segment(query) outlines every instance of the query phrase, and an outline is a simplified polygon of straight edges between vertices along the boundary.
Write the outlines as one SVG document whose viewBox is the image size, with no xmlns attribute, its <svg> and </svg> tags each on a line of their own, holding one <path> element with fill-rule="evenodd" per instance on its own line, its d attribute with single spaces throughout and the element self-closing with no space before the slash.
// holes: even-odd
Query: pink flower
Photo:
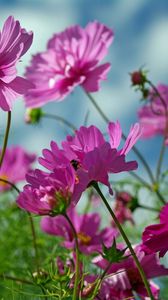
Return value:
<svg viewBox="0 0 168 300">
<path fill-rule="evenodd" d="M 163 99 L 163 101 L 162 102 L 157 94 L 156 96 L 156 92 L 152 90 L 150 93 L 150 99 L 149 104 L 144 105 L 138 112 L 139 119 L 142 126 L 142 136 L 143 138 L 147 138 L 160 134 L 165 136 L 165 141 L 167 145 L 168 143 L 168 122 L 168 115 L 166 118 L 165 113 L 165 111 L 168 110 L 168 86 L 166 85 L 161 84 L 157 86 L 157 89 Z"/>
<path fill-rule="evenodd" d="M 98 213 L 93 213 L 80 215 L 73 209 L 69 209 L 68 215 L 75 228 L 78 238 L 79 245 L 80 251 L 86 254 L 90 254 L 96 252 L 101 251 L 103 242 L 107 247 L 112 245 L 113 238 L 117 236 L 117 231 L 112 228 L 106 228 L 100 231 L 100 217 Z M 64 216 L 58 216 L 54 217 L 44 217 L 41 222 L 41 226 L 42 230 L 49 234 L 63 237 L 64 239 L 63 246 L 69 249 L 73 249 L 75 245 L 75 241 L 73 232 L 69 224 Z"/>
<path fill-rule="evenodd" d="M 106 79 L 106 75 L 110 68 L 110 64 L 107 63 L 99 65 L 99 62 L 104 58 L 113 39 L 113 33 L 111 29 L 96 21 L 90 23 L 84 28 L 77 25 L 66 29 L 66 30 L 58 34 L 56 34 L 49 40 L 46 51 L 38 54 L 33 57 L 31 64 L 27 69 L 26 76 L 35 85 L 34 89 L 29 90 L 26 96 L 26 107 L 39 107 L 50 101 L 58 100 L 57 101 L 63 100 L 69 93 L 71 93 L 76 86 L 80 85 L 84 88 L 86 92 L 94 92 L 99 90 L 100 81 Z"/>
<path fill-rule="evenodd" d="M 128 220 L 129 221 L 133 224 L 134 224 L 134 221 L 132 215 L 131 206 L 131 202 L 135 201 L 134 200 L 130 193 L 126 192 L 122 191 L 124 192 L 117 192 L 116 195 L 114 210 L 116 216 L 120 223 L 123 223 Z M 113 226 L 115 226 L 115 224 L 116 223 L 112 222 Z"/>
<path fill-rule="evenodd" d="M 94 299 L 111 300 L 121 300 L 125 299 L 134 300 L 134 297 L 132 291 L 128 289 L 129 290 L 124 290 L 116 288 L 112 279 L 112 285 L 111 283 L 111 279 L 110 275 L 109 278 L 107 277 L 104 279 L 101 285 L 100 289 L 96 298 Z M 98 279 L 98 276 L 94 275 L 86 275 L 84 278 L 84 288 L 83 286 L 82 297 L 83 295 L 84 299 L 88 299 L 88 297 L 94 289 L 96 280 Z M 122 282 L 122 275 L 121 277 L 121 284 Z"/>
<path fill-rule="evenodd" d="M 40 158 L 39 161 L 42 165 L 51 171 L 59 164 L 64 165 L 70 162 L 76 171 L 78 180 L 78 184 L 75 191 L 77 200 L 79 196 L 88 186 L 92 181 L 100 182 L 108 186 L 111 194 L 112 192 L 108 177 L 108 173 L 116 173 L 133 170 L 137 168 L 137 164 L 135 161 L 125 162 L 125 156 L 136 142 L 140 135 L 140 128 L 138 124 L 133 125 L 122 149 L 117 151 L 117 148 L 121 140 L 122 131 L 119 122 L 114 123 L 110 122 L 108 126 L 108 130 L 110 139 L 110 142 L 106 142 L 102 134 L 98 128 L 94 126 L 86 127 L 82 127 L 75 132 L 75 136 L 67 136 L 67 140 L 62 142 L 62 149 L 60 149 L 55 142 L 51 142 L 51 150 L 45 149 L 43 153 L 44 158 Z"/>
<path fill-rule="evenodd" d="M 19 207 L 29 212 L 40 215 L 54 215 L 63 213 L 70 204 L 75 184 L 75 174 L 74 170 L 70 164 L 66 167 L 62 168 L 55 168 L 53 172 L 49 174 L 37 169 L 27 174 L 26 178 L 28 183 L 24 188 L 23 192 L 21 192 L 17 200 L 17 203 Z"/>
<path fill-rule="evenodd" d="M 19 96 L 25 94 L 29 88 L 32 88 L 32 83 L 21 77 L 17 77 L 16 64 L 20 59 L 27 51 L 31 45 L 33 37 L 33 33 L 31 32 L 27 33 L 25 29 L 21 28 L 19 21 L 15 21 L 11 15 L 6 21 L 0 34 L 0 107 L 5 111 L 10 111 L 12 107 L 13 100 L 14 100 Z"/>
<path fill-rule="evenodd" d="M 26 179 L 25 178 L 26 173 L 30 170 L 31 164 L 35 161 L 36 155 L 27 153 L 24 149 L 19 146 L 13 146 L 8 148 L 7 147 L 2 167 L 0 170 L 0 178 L 11 182 L 15 184 Z M 0 191 L 8 190 L 12 187 L 6 183 L 0 181 Z"/>
<path fill-rule="evenodd" d="M 109 282 L 111 287 L 119 291 L 130 291 L 131 294 L 134 290 L 142 299 L 147 299 L 147 292 L 145 288 L 138 270 L 131 255 L 120 263 L 113 263 L 108 272 L 109 276 L 107 278 L 107 282 Z M 135 250 L 137 256 L 142 266 L 147 278 L 150 280 L 156 277 L 168 275 L 168 269 L 164 268 L 160 263 L 158 258 L 155 254 L 147 255 L 142 251 L 140 246 L 136 246 L 134 250 Z M 98 266 L 103 269 L 105 269 L 109 263 L 109 262 L 104 259 L 100 256 L 93 259 L 93 262 Z M 150 282 L 150 286 L 153 294 L 156 300 L 159 299 L 159 288 L 151 281 Z M 129 255 L 128 249 L 125 254 Z"/>
<path fill-rule="evenodd" d="M 50 171 L 49 173 L 45 173 L 39 170 L 34 171 L 32 174 L 28 174 L 26 178 L 29 184 L 25 186 L 24 190 L 21 194 L 18 201 L 19 206 L 27 210 L 37 214 L 58 214 L 58 198 L 56 195 L 57 191 L 62 198 L 67 198 L 64 203 L 75 205 L 79 200 L 82 194 L 92 182 L 100 182 L 108 186 L 111 193 L 112 192 L 108 178 L 108 173 L 119 173 L 119 172 L 132 170 L 137 168 L 137 164 L 135 161 L 125 162 L 125 156 L 140 136 L 140 129 L 138 124 L 136 124 L 132 127 L 127 139 L 122 149 L 118 151 L 115 147 L 118 147 L 121 131 L 119 123 L 109 123 L 110 143 L 106 142 L 102 134 L 97 127 L 91 126 L 88 128 L 82 127 L 76 132 L 74 137 L 68 136 L 66 141 L 62 142 L 62 148 L 61 150 L 55 142 L 51 142 L 51 150 L 45 149 L 43 151 L 44 158 L 39 159 L 40 164 L 42 165 Z M 68 191 L 68 198 L 64 193 Z"/>
<path fill-rule="evenodd" d="M 159 252 L 159 256 L 162 257 L 163 257 L 168 250 L 168 238 L 167 240 L 168 232 L 168 204 L 166 204 L 162 209 L 160 213 L 160 224 L 156 224 L 147 226 L 144 231 L 143 233 L 142 240 L 143 240 L 142 249 L 147 253 L 152 253 Z"/>
</svg>

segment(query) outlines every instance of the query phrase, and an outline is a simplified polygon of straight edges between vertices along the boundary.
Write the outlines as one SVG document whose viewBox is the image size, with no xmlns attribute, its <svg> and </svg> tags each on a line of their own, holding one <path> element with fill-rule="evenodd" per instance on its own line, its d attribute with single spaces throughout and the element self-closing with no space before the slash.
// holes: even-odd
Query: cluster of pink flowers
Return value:
<svg viewBox="0 0 168 300">
<path fill-rule="evenodd" d="M 134 297 L 133 290 L 140 296 L 140 299 L 147 299 L 148 295 L 144 287 L 144 285 L 138 271 L 133 258 L 129 254 L 129 250 L 125 254 L 129 256 L 123 262 L 117 263 L 113 263 L 109 269 L 107 273 L 108 275 L 104 282 L 108 289 L 109 296 L 104 299 L 112 299 L 114 292 L 114 299 L 118 300 L 119 299 L 124 299 L 121 297 Z M 139 245 L 134 247 L 135 251 L 140 262 L 148 279 L 150 279 L 161 276 L 168 275 L 168 270 L 161 265 L 160 266 L 159 260 L 155 254 L 145 255 L 140 246 Z M 105 260 L 100 256 L 97 257 L 92 260 L 96 265 L 103 269 L 106 269 L 109 263 L 109 262 Z M 155 300 L 159 299 L 159 287 L 152 281 L 150 281 L 151 289 Z"/>
<path fill-rule="evenodd" d="M 20 195 L 17 201 L 18 205 L 22 208 L 36 214 L 57 214 L 58 207 L 62 201 L 65 203 L 65 210 L 70 204 L 75 205 L 79 200 L 81 195 L 92 182 L 100 182 L 108 187 L 111 194 L 112 192 L 108 176 L 109 173 L 116 173 L 133 170 L 137 168 L 137 163 L 134 161 L 126 162 L 124 158 L 140 136 L 140 128 L 138 124 L 133 125 L 122 149 L 117 151 L 121 138 L 122 132 L 119 122 L 115 123 L 109 123 L 108 128 L 109 138 L 109 142 L 106 142 L 102 134 L 98 128 L 94 126 L 86 127 L 82 127 L 77 131 L 75 132 L 75 136 L 67 136 L 66 140 L 62 142 L 62 148 L 61 150 L 55 142 L 51 142 L 51 150 L 47 149 L 43 150 L 43 156 L 45 157 L 39 159 L 40 164 L 50 171 L 49 173 L 38 170 L 32 172 L 26 176 L 28 184 L 24 187 L 24 191 Z"/>
<path fill-rule="evenodd" d="M 108 189 L 110 196 L 114 193 L 110 181 L 110 174 L 136 170 L 138 166 L 137 161 L 126 161 L 126 156 L 141 136 L 146 138 L 159 134 L 164 135 L 164 141 L 168 146 L 168 86 L 161 84 L 149 91 L 148 100 L 138 113 L 140 121 L 132 126 L 123 146 L 118 150 L 122 137 L 122 130 L 119 122 L 109 122 L 107 130 L 109 140 L 107 141 L 101 131 L 94 124 L 88 127 L 82 126 L 71 135 L 67 136 L 60 146 L 53 140 L 50 145 L 50 149 L 44 149 L 38 163 L 46 170 L 36 169 L 32 171 L 31 166 L 35 159 L 35 155 L 29 154 L 19 146 L 15 146 L 0 150 L 0 158 L 4 150 L 6 150 L 2 165 L 0 169 L 0 192 L 8 190 L 17 183 L 26 179 L 27 182 L 17 199 L 17 205 L 27 212 L 43 216 L 41 223 L 41 229 L 46 233 L 63 238 L 61 245 L 71 251 L 72 259 L 74 265 L 78 258 L 74 252 L 75 246 L 79 245 L 79 251 L 86 256 L 95 255 L 91 264 L 107 272 L 98 291 L 98 299 L 108 300 L 112 299 L 117 300 L 127 298 L 134 299 L 134 293 L 144 300 L 148 299 L 149 292 L 144 283 L 143 277 L 132 256 L 131 248 L 126 250 L 122 244 L 117 244 L 116 254 L 119 248 L 123 253 L 123 257 L 110 265 L 107 257 L 103 256 L 102 249 L 111 250 L 119 234 L 116 225 L 120 228 L 117 222 L 122 224 L 127 220 L 134 224 L 132 213 L 138 204 L 130 193 L 122 191 L 116 193 L 115 202 L 113 209 L 117 219 L 111 222 L 109 227 L 101 228 L 101 218 L 99 213 L 90 213 L 78 214 L 76 206 L 82 195 L 88 188 L 98 186 L 97 183 L 105 185 Z M 51 101 L 61 101 L 79 85 L 88 93 L 98 91 L 100 87 L 100 81 L 105 80 L 110 67 L 110 63 L 100 63 L 106 55 L 113 40 L 113 30 L 96 21 L 90 23 L 84 28 L 77 25 L 69 28 L 60 33 L 55 35 L 48 41 L 47 50 L 33 56 L 30 66 L 26 70 L 25 78 L 17 77 L 16 64 L 31 46 L 33 35 L 21 27 L 19 21 L 15 21 L 13 17 L 9 17 L 6 21 L 0 34 L 0 108 L 5 111 L 11 111 L 13 101 L 20 95 L 25 95 L 25 106 L 31 108 L 38 108 Z M 159 264 L 158 251 L 161 258 L 168 250 L 167 236 L 168 232 L 168 204 L 161 209 L 160 216 L 160 224 L 148 225 L 143 232 L 142 242 L 133 248 L 149 282 L 149 288 L 155 300 L 159 300 L 159 287 L 150 279 L 168 274 L 168 269 Z M 95 287 L 95 283 L 100 277 L 92 273 L 83 277 L 82 297 L 87 298 Z M 145 92 L 146 76 L 139 72 L 133 72 L 132 77 L 132 84 L 141 86 L 141 91 Z M 57 261 L 59 273 L 64 275 L 65 267 L 60 257 Z M 69 287 L 74 287 L 74 273 L 76 269 L 68 264 L 72 274 Z M 81 275 L 83 271 L 83 265 L 79 262 Z M 140 176 L 141 185 L 144 180 Z M 148 183 L 146 185 L 152 190 Z"/>
</svg>

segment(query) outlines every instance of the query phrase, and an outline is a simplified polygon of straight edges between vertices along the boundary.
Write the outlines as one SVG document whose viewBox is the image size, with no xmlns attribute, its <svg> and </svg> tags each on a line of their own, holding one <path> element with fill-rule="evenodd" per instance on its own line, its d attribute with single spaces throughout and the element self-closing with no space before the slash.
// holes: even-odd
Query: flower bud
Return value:
<svg viewBox="0 0 168 300">
<path fill-rule="evenodd" d="M 146 80 L 146 75 L 140 70 L 138 71 L 136 71 L 130 74 L 131 76 L 131 81 L 133 86 L 143 86 L 147 79 Z"/>
<path fill-rule="evenodd" d="M 25 122 L 29 124 L 34 124 L 39 123 L 40 120 L 43 114 L 42 109 L 38 108 L 29 108 L 26 110 L 25 117 Z"/>
</svg>

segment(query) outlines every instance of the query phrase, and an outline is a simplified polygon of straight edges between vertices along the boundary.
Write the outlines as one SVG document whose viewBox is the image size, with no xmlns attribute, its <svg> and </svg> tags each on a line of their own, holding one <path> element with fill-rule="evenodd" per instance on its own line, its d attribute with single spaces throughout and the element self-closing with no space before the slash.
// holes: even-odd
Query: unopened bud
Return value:
<svg viewBox="0 0 168 300">
<path fill-rule="evenodd" d="M 38 108 L 29 108 L 26 110 L 25 117 L 25 122 L 29 124 L 35 124 L 39 122 L 43 114 L 42 109 Z"/>
<path fill-rule="evenodd" d="M 140 70 L 138 71 L 136 71 L 130 74 L 131 76 L 131 81 L 133 86 L 141 86 L 145 84 L 143 83 L 145 83 L 147 79 L 146 80 L 146 75 Z"/>
</svg>

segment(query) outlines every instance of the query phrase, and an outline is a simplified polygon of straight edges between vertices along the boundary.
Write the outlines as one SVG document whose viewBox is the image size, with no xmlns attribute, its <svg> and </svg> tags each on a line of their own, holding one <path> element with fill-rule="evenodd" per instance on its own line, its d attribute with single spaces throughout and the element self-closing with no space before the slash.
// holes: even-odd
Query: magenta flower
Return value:
<svg viewBox="0 0 168 300">
<path fill-rule="evenodd" d="M 160 224 L 156 224 L 147 226 L 144 231 L 143 233 L 142 240 L 143 240 L 142 247 L 143 251 L 144 251 L 147 253 L 152 253 L 159 252 L 159 256 L 162 257 L 163 257 L 168 250 L 168 238 L 167 240 L 168 232 L 168 204 L 166 204 L 162 209 L 160 213 Z"/>
<path fill-rule="evenodd" d="M 44 158 L 40 158 L 39 161 L 42 165 L 51 171 L 59 164 L 65 165 L 70 162 L 76 171 L 78 182 L 75 191 L 77 200 L 81 194 L 88 186 L 92 181 L 100 182 L 108 186 L 111 194 L 112 192 L 108 177 L 108 173 L 118 173 L 124 171 L 128 171 L 136 169 L 137 165 L 136 161 L 125 162 L 125 156 L 136 142 L 140 135 L 140 128 L 138 124 L 133 125 L 122 149 L 117 151 L 121 138 L 122 131 L 119 122 L 114 123 L 109 123 L 108 130 L 110 138 L 110 142 L 106 142 L 103 135 L 98 128 L 94 126 L 86 127 L 82 127 L 75 132 L 75 136 L 67 136 L 67 140 L 61 143 L 63 149 L 59 149 L 57 145 L 53 141 L 51 144 L 51 150 L 45 149 L 43 153 Z"/>
<path fill-rule="evenodd" d="M 100 289 L 96 298 L 94 299 L 112 300 L 121 300 L 125 299 L 134 300 L 134 297 L 132 292 L 130 289 L 126 290 L 118 289 L 116 286 L 116 289 L 113 280 L 111 285 L 111 277 L 109 276 L 104 279 L 101 285 Z M 89 297 L 94 289 L 96 280 L 98 279 L 98 276 L 94 275 L 86 275 L 84 278 L 84 285 L 82 293 L 82 295 L 84 299 L 88 299 L 88 295 Z M 121 279 L 121 285 L 122 283 L 122 277 Z"/>
<path fill-rule="evenodd" d="M 71 202 L 74 206 L 79 200 L 81 195 L 92 182 L 100 182 L 108 186 L 111 193 L 112 192 L 108 178 L 108 173 L 119 173 L 119 172 L 132 170 L 137 168 L 137 164 L 135 161 L 125 162 L 125 156 L 140 136 L 140 129 L 138 124 L 136 124 L 132 127 L 127 139 L 122 149 L 118 151 L 115 147 L 117 147 L 119 143 L 121 133 L 121 129 L 119 123 L 109 123 L 110 144 L 105 141 L 102 133 L 95 126 L 91 126 L 88 128 L 82 127 L 76 132 L 74 137 L 68 136 L 66 141 L 62 142 L 62 149 L 59 148 L 55 142 L 51 142 L 51 150 L 45 149 L 43 151 L 44 158 L 39 159 L 40 164 L 42 165 L 50 171 L 49 173 L 45 173 L 39 170 L 27 175 L 26 178 L 29 184 L 25 186 L 24 190 L 21 194 L 18 200 L 18 205 L 23 208 L 36 214 L 58 214 L 58 196 L 64 199 L 67 207 Z"/>
<path fill-rule="evenodd" d="M 90 23 L 84 28 L 77 25 L 69 28 L 62 32 L 53 36 L 48 43 L 46 52 L 40 53 L 34 56 L 29 67 L 27 69 L 26 76 L 35 85 L 34 89 L 29 90 L 26 96 L 26 107 L 39 107 L 50 101 L 58 100 L 57 101 L 63 100 L 69 93 L 71 93 L 76 86 L 80 85 L 84 88 L 86 92 L 94 92 L 99 90 L 100 81 L 106 79 L 106 75 L 110 68 L 110 64 L 107 63 L 99 65 L 100 61 L 104 58 L 113 39 L 113 33 L 111 29 L 96 21 Z"/>
<path fill-rule="evenodd" d="M 21 77 L 17 77 L 16 64 L 20 58 L 25 54 L 32 44 L 33 34 L 32 32 L 27 33 L 25 29 L 21 28 L 19 21 L 15 21 L 11 15 L 6 21 L 0 34 L 0 107 L 5 111 L 10 111 L 12 107 L 13 99 L 14 101 L 17 97 L 26 93 L 28 89 L 33 87 L 33 84 Z"/>
<path fill-rule="evenodd" d="M 157 86 L 157 89 L 161 96 L 163 100 L 162 102 L 156 93 L 153 89 L 150 93 L 150 95 L 149 104 L 144 105 L 138 112 L 139 119 L 142 126 L 142 136 L 143 138 L 147 138 L 160 134 L 165 136 L 165 143 L 168 144 L 168 115 L 167 118 L 165 114 L 168 109 L 168 86 L 166 85 L 161 84 Z"/>
<path fill-rule="evenodd" d="M 148 295 L 143 283 L 141 277 L 133 259 L 131 255 L 120 263 L 114 263 L 110 268 L 108 272 L 109 275 L 106 281 L 110 283 L 110 286 L 119 291 L 130 291 L 131 294 L 134 290 L 142 299 L 146 299 Z M 168 275 L 168 269 L 161 265 L 158 258 L 155 254 L 147 255 L 142 251 L 140 246 L 136 246 L 134 250 L 135 250 L 137 256 L 142 266 L 147 278 L 150 280 L 150 284 L 153 295 L 156 300 L 159 299 L 159 288 L 150 279 L 161 276 Z M 103 269 L 105 269 L 109 263 L 109 262 L 104 259 L 100 256 L 92 260 L 98 266 Z M 125 254 L 129 255 L 128 249 Z"/>
<path fill-rule="evenodd" d="M 7 147 L 2 167 L 0 170 L 0 178 L 11 182 L 15 184 L 26 179 L 25 178 L 26 173 L 30 170 L 31 164 L 35 161 L 36 155 L 27 153 L 24 149 L 19 146 L 13 146 L 8 148 Z M 8 190 L 12 187 L 11 186 L 4 182 L 0 181 L 0 191 Z"/>
<path fill-rule="evenodd" d="M 86 214 L 80 215 L 76 212 L 74 208 L 69 210 L 68 215 L 75 228 L 77 233 L 80 251 L 86 254 L 92 254 L 90 253 L 101 251 L 103 242 L 107 247 L 112 245 L 113 238 L 117 236 L 117 231 L 111 227 L 100 230 L 100 218 L 99 214 L 95 213 Z M 63 246 L 69 249 L 74 249 L 75 243 L 74 235 L 72 229 L 67 221 L 64 216 L 58 216 L 54 217 L 44 217 L 41 222 L 41 226 L 42 230 L 49 234 L 60 236 L 64 238 Z"/>
<path fill-rule="evenodd" d="M 67 166 L 68 167 L 55 169 L 52 173 L 48 174 L 42 171 L 37 169 L 27 174 L 26 178 L 28 183 L 24 188 L 23 192 L 18 196 L 17 203 L 19 207 L 27 211 L 35 214 L 44 215 L 54 215 L 63 213 L 70 204 L 76 180 L 75 176 L 75 172 L 71 165 Z"/>
<path fill-rule="evenodd" d="M 134 222 L 131 209 L 131 202 L 134 201 L 134 200 L 130 193 L 126 192 L 122 191 L 124 192 L 117 192 L 116 194 L 115 205 L 113 210 L 114 210 L 116 216 L 120 223 L 124 223 L 126 221 L 130 221 L 133 225 L 134 223 Z M 116 223 L 112 222 L 113 226 L 115 226 L 115 224 Z"/>
</svg>

